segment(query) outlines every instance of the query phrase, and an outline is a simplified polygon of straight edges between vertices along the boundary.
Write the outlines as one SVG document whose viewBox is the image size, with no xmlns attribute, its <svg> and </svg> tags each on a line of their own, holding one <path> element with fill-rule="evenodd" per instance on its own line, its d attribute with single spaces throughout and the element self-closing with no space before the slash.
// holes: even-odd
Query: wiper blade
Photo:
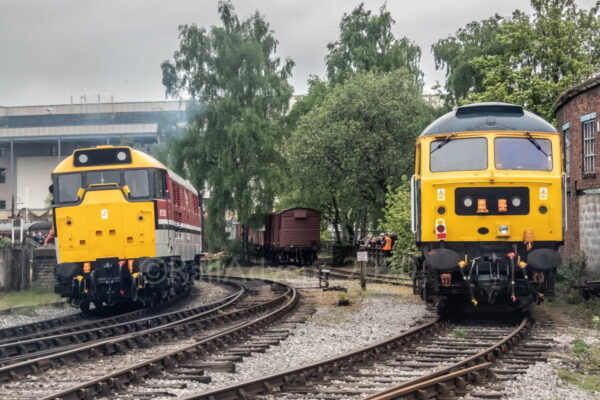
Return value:
<svg viewBox="0 0 600 400">
<path fill-rule="evenodd" d="M 431 154 L 445 146 L 447 144 L 448 144 L 451 139 L 457 135 L 454 133 L 445 138 L 444 141 L 437 145 L 430 153 Z"/>
<path fill-rule="evenodd" d="M 527 139 L 543 154 L 547 157 L 550 157 L 533 138 L 531 134 L 528 132 L 526 132 Z"/>
</svg>

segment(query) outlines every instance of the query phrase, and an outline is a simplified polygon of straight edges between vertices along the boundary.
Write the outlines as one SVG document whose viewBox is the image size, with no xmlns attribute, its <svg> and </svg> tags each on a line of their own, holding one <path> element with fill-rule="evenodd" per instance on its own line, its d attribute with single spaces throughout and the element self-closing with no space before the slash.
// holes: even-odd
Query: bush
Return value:
<svg viewBox="0 0 600 400">
<path fill-rule="evenodd" d="M 6 249 L 11 248 L 12 244 L 11 239 L 7 237 L 5 237 L 0 239 L 0 249 Z"/>
<path fill-rule="evenodd" d="M 558 299 L 570 304 L 577 304 L 583 301 L 580 290 L 575 287 L 580 284 L 586 267 L 586 259 L 584 254 L 579 258 L 570 258 L 558 268 L 557 273 L 556 294 Z"/>
</svg>

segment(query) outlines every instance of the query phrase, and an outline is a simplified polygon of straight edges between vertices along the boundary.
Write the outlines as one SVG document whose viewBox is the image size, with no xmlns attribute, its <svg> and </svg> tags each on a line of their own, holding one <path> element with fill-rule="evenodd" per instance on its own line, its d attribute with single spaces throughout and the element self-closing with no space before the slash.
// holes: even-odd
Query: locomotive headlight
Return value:
<svg viewBox="0 0 600 400">
<path fill-rule="evenodd" d="M 120 161 L 124 161 L 126 158 L 126 153 L 122 151 L 117 153 L 117 159 Z"/>
<path fill-rule="evenodd" d="M 87 163 L 88 159 L 88 156 L 85 154 L 80 154 L 78 158 L 78 159 L 81 164 L 83 164 Z"/>
<path fill-rule="evenodd" d="M 507 225 L 501 225 L 498 227 L 498 231 L 499 235 L 507 236 L 509 233 L 509 229 Z"/>
<path fill-rule="evenodd" d="M 520 197 L 516 196 L 511 199 L 511 204 L 515 207 L 519 207 L 521 205 L 521 201 Z"/>
<path fill-rule="evenodd" d="M 468 197 L 466 197 L 463 199 L 463 203 L 466 208 L 471 207 L 473 205 L 473 201 L 472 198 Z"/>
</svg>

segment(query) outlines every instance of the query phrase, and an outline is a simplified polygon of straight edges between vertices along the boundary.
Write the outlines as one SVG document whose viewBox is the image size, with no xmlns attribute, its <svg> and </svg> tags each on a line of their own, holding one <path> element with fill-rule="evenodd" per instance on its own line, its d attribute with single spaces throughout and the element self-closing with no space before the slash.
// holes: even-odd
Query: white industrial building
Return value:
<svg viewBox="0 0 600 400">
<path fill-rule="evenodd" d="M 11 107 L 0 107 L 0 220 L 6 220 L 19 210 L 28 209 L 39 216 L 48 210 L 48 187 L 51 183 L 50 173 L 59 162 L 78 148 L 110 144 L 114 145 L 127 144 L 151 153 L 153 143 L 157 143 L 158 129 L 167 130 L 170 126 L 184 124 L 187 120 L 185 102 L 175 101 L 159 101 L 155 102 L 106 103 Z"/>
</svg>

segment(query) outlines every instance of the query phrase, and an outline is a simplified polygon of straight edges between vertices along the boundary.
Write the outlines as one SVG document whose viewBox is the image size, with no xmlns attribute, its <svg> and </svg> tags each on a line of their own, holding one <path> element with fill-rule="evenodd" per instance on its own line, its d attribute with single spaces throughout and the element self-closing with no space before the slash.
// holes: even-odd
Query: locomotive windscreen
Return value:
<svg viewBox="0 0 600 400">
<path fill-rule="evenodd" d="M 113 147 L 109 148 L 102 148 L 79 150 L 75 150 L 73 157 L 74 167 L 102 166 L 107 165 L 131 164 L 132 160 L 129 148 L 123 147 Z"/>
</svg>

